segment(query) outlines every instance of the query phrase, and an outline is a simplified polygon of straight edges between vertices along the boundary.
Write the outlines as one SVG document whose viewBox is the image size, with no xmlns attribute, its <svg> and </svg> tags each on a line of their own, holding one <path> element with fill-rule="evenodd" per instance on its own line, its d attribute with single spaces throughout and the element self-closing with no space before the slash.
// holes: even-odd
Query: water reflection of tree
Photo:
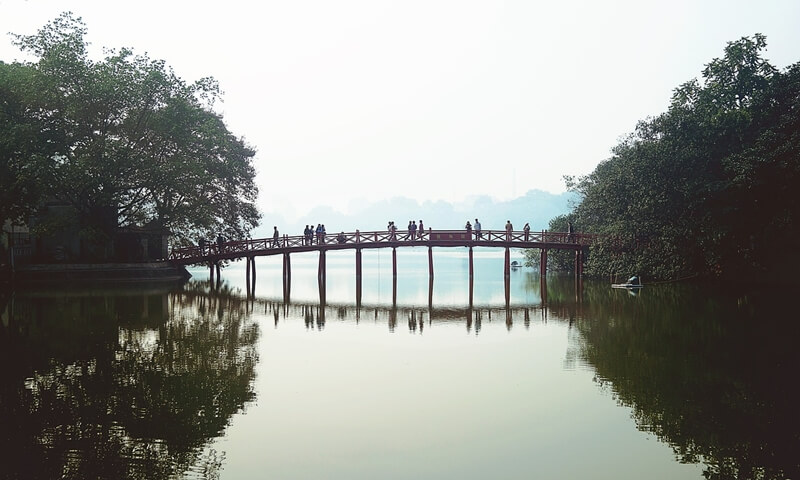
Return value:
<svg viewBox="0 0 800 480">
<path fill-rule="evenodd" d="M 3 457 L 0 478 L 171 478 L 191 468 L 211 479 L 219 473 L 221 459 L 207 444 L 221 433 L 233 415 L 255 396 L 252 389 L 256 356 L 257 325 L 251 322 L 245 302 L 223 291 L 210 293 L 206 285 L 189 284 L 186 292 L 143 295 L 110 293 L 87 296 L 17 296 L 9 326 L 0 329 L 0 347 L 4 366 L 0 395 L 0 451 Z"/>
<path fill-rule="evenodd" d="M 612 393 L 620 404 L 632 408 L 639 428 L 653 433 L 671 445 L 681 461 L 705 464 L 705 478 L 770 479 L 798 478 L 800 474 L 800 418 L 791 393 L 800 362 L 796 342 L 800 328 L 783 316 L 788 312 L 785 301 L 756 294 L 720 301 L 718 295 L 705 296 L 693 288 L 664 286 L 645 290 L 640 298 L 632 298 L 623 291 L 599 290 L 583 297 L 585 318 L 577 324 L 583 337 L 582 358 L 596 369 L 598 382 Z"/>
</svg>

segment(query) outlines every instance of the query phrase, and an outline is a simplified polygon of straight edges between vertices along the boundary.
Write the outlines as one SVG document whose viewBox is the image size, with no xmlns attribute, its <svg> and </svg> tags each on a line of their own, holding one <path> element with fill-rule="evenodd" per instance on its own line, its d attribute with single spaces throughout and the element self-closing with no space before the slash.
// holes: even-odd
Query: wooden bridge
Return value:
<svg viewBox="0 0 800 480">
<path fill-rule="evenodd" d="M 392 259 L 393 277 L 397 277 L 397 263 L 396 248 L 401 247 L 428 247 L 429 277 L 434 278 L 433 247 L 465 247 L 469 249 L 469 277 L 473 278 L 473 247 L 496 247 L 505 249 L 504 274 L 509 278 L 511 268 L 510 248 L 526 249 L 533 248 L 541 250 L 540 275 L 546 275 L 548 249 L 575 251 L 575 276 L 580 279 L 586 249 L 598 236 L 590 234 L 557 232 L 537 232 L 486 230 L 480 232 L 460 230 L 429 230 L 412 235 L 407 232 L 376 231 L 329 234 L 306 236 L 280 236 L 276 238 L 241 240 L 172 249 L 168 261 L 179 264 L 205 264 L 210 267 L 212 282 L 215 272 L 219 279 L 221 261 L 243 258 L 247 260 L 246 270 L 248 291 L 254 290 L 256 277 L 255 256 L 283 255 L 283 274 L 285 290 L 290 283 L 291 275 L 290 253 L 319 251 L 318 280 L 324 286 L 326 271 L 326 251 L 352 249 L 356 252 L 356 278 L 360 282 L 362 269 L 361 253 L 362 249 L 392 248 Z"/>
</svg>

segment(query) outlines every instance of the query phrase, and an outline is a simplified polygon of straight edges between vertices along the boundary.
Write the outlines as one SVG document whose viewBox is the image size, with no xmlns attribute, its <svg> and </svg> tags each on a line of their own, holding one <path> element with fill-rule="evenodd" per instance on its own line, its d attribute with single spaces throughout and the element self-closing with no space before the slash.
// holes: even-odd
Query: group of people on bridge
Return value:
<svg viewBox="0 0 800 480">
<path fill-rule="evenodd" d="M 419 224 L 414 220 L 409 220 L 407 228 L 407 234 L 403 240 L 422 240 L 424 235 L 424 227 L 423 220 L 419 219 Z M 387 228 L 391 241 L 397 240 L 397 228 L 394 221 L 389 221 Z"/>
<path fill-rule="evenodd" d="M 311 225 L 306 225 L 303 232 L 304 237 L 303 244 L 306 245 L 313 245 L 316 237 L 316 242 L 321 245 L 325 243 L 326 230 L 324 224 L 318 224 L 315 228 L 312 223 Z"/>
</svg>

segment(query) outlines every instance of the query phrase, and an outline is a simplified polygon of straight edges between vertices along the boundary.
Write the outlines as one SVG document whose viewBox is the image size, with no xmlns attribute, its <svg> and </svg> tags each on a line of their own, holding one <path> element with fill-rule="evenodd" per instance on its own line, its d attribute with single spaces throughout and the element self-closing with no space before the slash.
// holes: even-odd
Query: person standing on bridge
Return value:
<svg viewBox="0 0 800 480">
<path fill-rule="evenodd" d="M 218 235 L 216 239 L 217 248 L 217 252 L 218 254 L 222 252 L 223 248 L 224 239 L 220 232 Z"/>
<path fill-rule="evenodd" d="M 421 241 L 423 239 L 424 229 L 423 220 L 421 220 L 419 221 L 418 230 L 418 237 Z"/>
<path fill-rule="evenodd" d="M 279 242 L 279 232 L 276 225 L 275 227 L 274 225 L 274 229 L 272 241 L 272 246 L 273 248 L 278 246 Z"/>
<path fill-rule="evenodd" d="M 475 235 L 476 239 L 480 239 L 482 238 L 481 225 L 478 219 L 479 218 L 475 218 L 474 227 Z"/>
<path fill-rule="evenodd" d="M 568 242 L 570 243 L 574 243 L 574 236 L 573 225 L 571 221 L 568 221 Z"/>
<path fill-rule="evenodd" d="M 529 236 L 530 228 L 529 223 L 526 222 L 526 223 L 523 228 L 524 234 L 524 238 L 526 242 L 529 241 Z"/>
<path fill-rule="evenodd" d="M 511 220 L 507 220 L 507 222 L 505 226 L 506 236 L 506 241 L 511 241 L 512 238 L 513 226 L 510 221 Z"/>
<path fill-rule="evenodd" d="M 468 220 L 465 225 L 465 227 L 467 234 L 467 239 L 470 240 L 472 239 L 472 226 L 470 222 Z"/>
</svg>

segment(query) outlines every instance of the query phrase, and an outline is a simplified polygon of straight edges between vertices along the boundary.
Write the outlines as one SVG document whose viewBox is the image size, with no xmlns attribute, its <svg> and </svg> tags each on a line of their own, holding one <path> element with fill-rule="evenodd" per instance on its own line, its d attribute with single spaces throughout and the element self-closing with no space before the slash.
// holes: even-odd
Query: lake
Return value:
<svg viewBox="0 0 800 480">
<path fill-rule="evenodd" d="M 234 262 L 223 270 L 220 284 L 210 284 L 207 269 L 191 268 L 192 278 L 186 285 L 77 285 L 19 289 L 0 296 L 0 356 L 0 478 L 275 479 L 704 479 L 800 479 L 800 417 L 794 392 L 800 362 L 795 292 L 725 288 L 687 284 L 647 285 L 639 292 L 611 289 L 608 282 L 550 275 L 543 281 L 531 268 L 515 268 L 505 283 L 502 251 L 477 249 L 472 283 L 465 249 L 434 249 L 435 278 L 429 282 L 426 248 L 398 249 L 398 276 L 392 277 L 391 250 L 364 251 L 361 289 L 357 288 L 353 252 L 328 252 L 324 292 L 317 283 L 317 253 L 292 255 L 291 286 L 283 289 L 281 258 L 258 258 L 255 292 L 247 293 L 244 262 Z"/>
</svg>

